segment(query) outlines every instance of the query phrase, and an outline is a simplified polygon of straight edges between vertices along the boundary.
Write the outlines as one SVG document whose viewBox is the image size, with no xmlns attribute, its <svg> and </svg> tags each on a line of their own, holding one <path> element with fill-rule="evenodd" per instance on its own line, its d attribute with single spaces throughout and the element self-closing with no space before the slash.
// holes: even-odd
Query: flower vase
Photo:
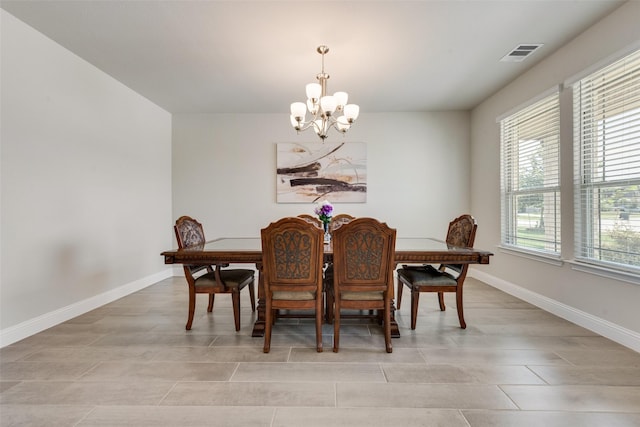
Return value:
<svg viewBox="0 0 640 427">
<path fill-rule="evenodd" d="M 324 241 L 325 243 L 329 243 L 331 239 L 331 235 L 329 231 L 329 221 L 325 221 L 327 222 L 323 222 L 324 234 Z"/>
</svg>

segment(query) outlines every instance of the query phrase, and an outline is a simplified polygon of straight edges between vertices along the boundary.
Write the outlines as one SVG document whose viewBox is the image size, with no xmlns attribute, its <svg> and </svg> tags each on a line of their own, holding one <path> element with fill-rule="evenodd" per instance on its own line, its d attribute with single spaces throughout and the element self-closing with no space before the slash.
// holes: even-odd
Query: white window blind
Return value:
<svg viewBox="0 0 640 427">
<path fill-rule="evenodd" d="M 574 135 L 576 230 L 576 259 L 612 268 L 640 272 L 640 49 L 630 55 L 584 78 L 573 84 L 574 108 Z"/>
<path fill-rule="evenodd" d="M 501 137 L 501 241 L 503 245 L 534 252 L 542 252 L 558 256 L 560 252 L 560 227 L 559 112 L 559 94 L 556 90 L 552 95 L 547 96 L 531 105 L 500 120 Z"/>
</svg>

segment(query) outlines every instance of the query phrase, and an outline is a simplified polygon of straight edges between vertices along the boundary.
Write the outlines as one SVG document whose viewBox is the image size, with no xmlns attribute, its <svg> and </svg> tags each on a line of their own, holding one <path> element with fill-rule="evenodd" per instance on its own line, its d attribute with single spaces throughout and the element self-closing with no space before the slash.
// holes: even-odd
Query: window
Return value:
<svg viewBox="0 0 640 427">
<path fill-rule="evenodd" d="M 559 162 L 559 93 L 555 90 L 552 95 L 545 96 L 543 99 L 500 120 L 501 140 L 501 243 L 506 246 L 528 251 L 545 253 L 555 256 L 560 256 L 560 185 Z"/>
<path fill-rule="evenodd" d="M 576 229 L 576 259 L 606 267 L 640 273 L 640 50 L 625 58 L 602 69 L 573 84 L 574 110 L 574 138 Z"/>
</svg>

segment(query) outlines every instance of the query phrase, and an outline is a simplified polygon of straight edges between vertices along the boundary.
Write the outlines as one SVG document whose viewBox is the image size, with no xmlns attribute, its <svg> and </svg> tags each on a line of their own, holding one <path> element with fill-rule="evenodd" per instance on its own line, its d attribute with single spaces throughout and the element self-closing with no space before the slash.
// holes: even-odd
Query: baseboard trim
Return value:
<svg viewBox="0 0 640 427">
<path fill-rule="evenodd" d="M 608 321 L 534 292 L 476 269 L 469 269 L 469 276 L 479 280 L 544 310 L 614 341 L 635 351 L 640 352 L 640 333 L 630 330 Z"/>
<path fill-rule="evenodd" d="M 131 294 L 167 278 L 172 277 L 172 269 L 168 268 L 160 272 L 129 283 L 95 296 L 59 309 L 28 320 L 16 325 L 0 330 L 0 348 L 7 346 L 37 333 L 95 309 L 123 297 Z"/>
</svg>

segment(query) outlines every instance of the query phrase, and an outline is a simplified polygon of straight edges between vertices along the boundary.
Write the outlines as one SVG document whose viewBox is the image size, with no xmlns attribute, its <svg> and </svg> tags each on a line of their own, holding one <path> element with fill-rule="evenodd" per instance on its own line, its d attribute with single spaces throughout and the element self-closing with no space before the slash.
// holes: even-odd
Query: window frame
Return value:
<svg viewBox="0 0 640 427">
<path fill-rule="evenodd" d="M 640 129 L 640 48 L 636 47 L 631 51 L 598 66 L 565 83 L 572 90 L 573 106 L 574 196 L 574 269 L 601 275 L 614 276 L 622 280 L 638 283 L 640 264 L 632 265 L 634 252 L 617 251 L 631 261 L 627 263 L 615 260 L 613 255 L 602 255 L 614 251 L 603 244 L 603 207 L 600 194 L 606 189 L 640 187 L 640 175 L 633 177 L 627 169 L 640 168 L 640 154 L 636 155 L 632 151 L 640 137 L 640 133 L 622 138 L 610 136 L 605 128 L 617 120 L 631 116 L 632 122 L 614 126 L 616 131 L 635 127 Z M 618 172 L 604 163 L 605 150 L 626 149 L 631 146 L 631 154 L 627 151 L 619 155 L 613 164 L 618 166 Z M 622 89 L 623 99 L 630 99 L 631 103 L 616 101 L 616 92 L 628 77 L 630 90 Z M 624 157 L 625 172 L 621 174 L 619 165 Z M 630 62 L 630 70 L 625 70 L 625 60 Z M 612 178 L 606 177 L 613 171 Z M 599 81 L 599 86 L 592 86 Z"/>
<path fill-rule="evenodd" d="M 558 265 L 561 265 L 561 225 L 560 114 L 560 86 L 548 90 L 526 103 L 504 114 L 497 119 L 500 129 L 500 173 L 501 225 L 500 248 L 510 253 Z M 536 239 L 527 239 L 518 237 L 518 197 L 540 196 L 542 200 L 540 225 L 550 215 L 547 206 L 553 205 L 551 216 L 553 220 L 550 233 L 553 237 L 548 241 L 546 228 L 544 239 L 541 240 L 543 248 L 533 247 Z M 525 177 L 519 173 L 521 165 L 531 161 L 535 157 L 531 153 L 521 154 L 526 145 L 531 149 L 536 146 L 536 141 L 543 158 L 542 177 L 543 183 L 526 187 L 521 182 Z M 527 122 L 537 123 L 532 130 Z M 524 157 L 528 154 L 530 159 Z"/>
</svg>

